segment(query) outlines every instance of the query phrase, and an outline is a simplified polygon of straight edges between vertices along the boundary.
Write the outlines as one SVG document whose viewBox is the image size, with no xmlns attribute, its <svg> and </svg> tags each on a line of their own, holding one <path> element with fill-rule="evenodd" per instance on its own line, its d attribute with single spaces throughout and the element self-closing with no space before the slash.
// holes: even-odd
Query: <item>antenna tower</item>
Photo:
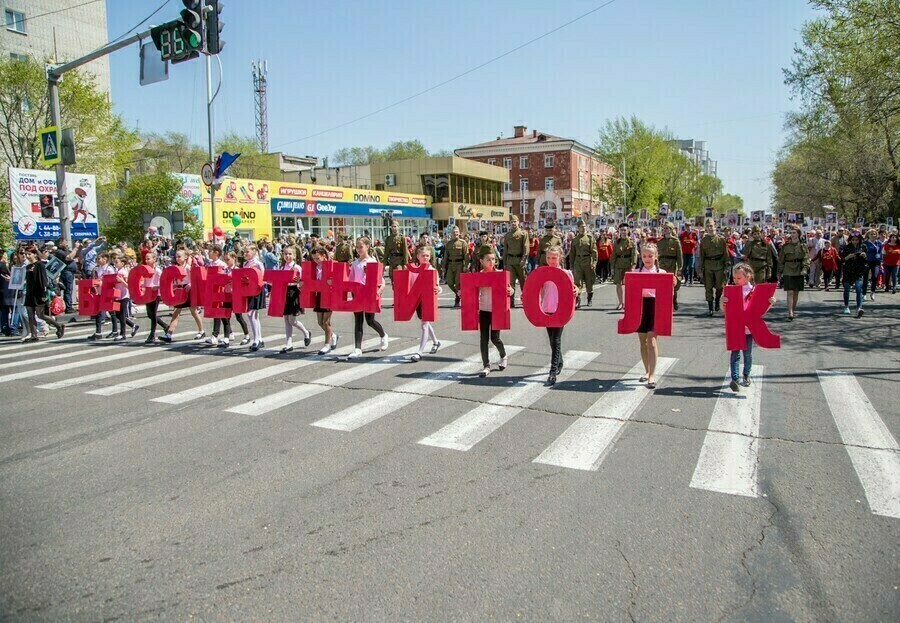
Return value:
<svg viewBox="0 0 900 623">
<path fill-rule="evenodd" d="M 255 117 L 256 135 L 260 147 L 261 153 L 268 153 L 268 132 L 267 109 L 267 84 L 268 62 L 260 60 L 251 63 L 252 68 L 255 100 Z"/>
</svg>

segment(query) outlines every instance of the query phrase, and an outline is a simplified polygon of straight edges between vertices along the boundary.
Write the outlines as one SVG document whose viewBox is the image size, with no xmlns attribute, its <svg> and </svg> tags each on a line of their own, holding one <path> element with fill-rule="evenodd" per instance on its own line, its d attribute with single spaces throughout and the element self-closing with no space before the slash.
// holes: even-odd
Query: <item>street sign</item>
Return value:
<svg viewBox="0 0 900 623">
<path fill-rule="evenodd" d="M 58 164 L 61 159 L 59 144 L 59 137 L 58 126 L 49 126 L 40 130 L 41 155 L 42 163 L 47 166 Z"/>
<path fill-rule="evenodd" d="M 201 169 L 201 178 L 204 184 L 208 187 L 212 185 L 214 181 L 214 173 L 212 165 L 209 163 L 204 163 Z"/>
</svg>

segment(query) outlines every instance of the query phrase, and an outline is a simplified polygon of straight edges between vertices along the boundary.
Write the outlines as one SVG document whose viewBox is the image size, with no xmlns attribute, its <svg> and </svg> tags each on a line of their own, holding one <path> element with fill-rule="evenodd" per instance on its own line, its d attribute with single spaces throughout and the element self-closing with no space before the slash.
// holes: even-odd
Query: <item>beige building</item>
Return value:
<svg viewBox="0 0 900 623">
<path fill-rule="evenodd" d="M 35 57 L 39 60 L 59 64 L 78 58 L 106 44 L 108 40 L 106 6 L 106 1 L 87 3 L 83 0 L 4 0 L 2 4 L 5 29 L 0 30 L 0 53 L 13 58 Z M 83 69 L 95 75 L 98 89 L 110 93 L 110 73 L 108 57 L 104 57 L 86 64 Z"/>
<path fill-rule="evenodd" d="M 453 156 L 447 156 L 374 163 L 368 165 L 321 168 L 300 173 L 300 182 L 427 195 L 432 198 L 431 218 L 443 228 L 452 219 L 461 225 L 469 221 L 506 222 L 510 214 L 509 208 L 503 206 L 502 186 L 509 181 L 509 172 L 504 168 Z"/>
</svg>

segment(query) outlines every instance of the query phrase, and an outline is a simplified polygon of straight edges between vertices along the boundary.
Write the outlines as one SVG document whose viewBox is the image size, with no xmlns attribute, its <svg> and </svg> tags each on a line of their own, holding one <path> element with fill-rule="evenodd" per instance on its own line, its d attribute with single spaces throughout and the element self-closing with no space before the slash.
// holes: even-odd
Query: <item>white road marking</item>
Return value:
<svg viewBox="0 0 900 623">
<path fill-rule="evenodd" d="M 258 416 L 286 406 L 291 405 L 332 389 L 367 377 L 405 363 L 404 358 L 418 351 L 418 345 L 398 352 L 394 354 L 363 363 L 340 371 L 319 379 L 312 383 L 306 383 L 227 409 L 226 412 L 254 416 Z M 448 347 L 457 342 L 445 342 Z"/>
<path fill-rule="evenodd" d="M 281 374 L 291 372 L 323 361 L 315 356 L 311 356 L 303 359 L 289 361 L 206 384 L 183 391 L 155 398 L 151 401 L 172 404 L 181 404 L 200 398 L 216 394 L 250 384 L 260 380 Z M 363 343 L 363 348 L 369 348 L 381 342 L 376 338 Z M 352 351 L 353 347 L 349 346 L 333 352 L 337 354 L 346 354 Z"/>
<path fill-rule="evenodd" d="M 419 441 L 420 444 L 462 451 L 468 450 L 509 421 L 520 412 L 538 400 L 551 390 L 551 386 L 545 384 L 545 378 L 549 372 L 549 365 L 536 373 L 524 378 L 516 379 L 516 385 L 501 392 L 488 403 L 478 406 L 433 434 Z M 599 352 L 569 351 L 564 355 L 565 367 L 557 379 L 562 383 L 598 356 Z"/>
<path fill-rule="evenodd" d="M 752 366 L 750 387 L 741 389 L 740 393 L 732 393 L 728 386 L 732 380 L 730 374 L 726 376 L 720 395 L 717 400 L 690 485 L 694 488 L 747 497 L 759 497 L 758 473 L 759 439 L 761 400 L 764 371 L 763 366 Z"/>
<path fill-rule="evenodd" d="M 598 469 L 627 422 L 653 392 L 638 379 L 644 374 L 644 364 L 639 362 L 620 380 L 599 398 L 545 450 L 533 462 L 580 470 L 594 471 Z M 678 359 L 662 357 L 658 359 L 655 373 L 657 382 L 661 381 L 669 369 L 676 363 Z"/>
<path fill-rule="evenodd" d="M 115 343 L 110 343 L 110 345 L 99 347 L 93 343 L 89 342 L 84 342 L 78 345 L 84 346 L 80 350 L 47 356 L 42 356 L 30 359 L 22 359 L 15 362 L 15 365 L 20 366 L 30 365 L 74 357 L 91 355 L 99 353 L 104 348 L 114 348 Z M 54 350 L 54 348 L 42 349 L 39 354 Z M 193 335 L 193 332 L 186 332 L 178 335 L 182 336 Z"/>
<path fill-rule="evenodd" d="M 387 391 L 337 413 L 312 423 L 312 426 L 350 432 L 395 412 L 422 398 L 432 394 L 458 381 L 459 374 L 473 374 L 482 368 L 480 352 L 461 361 L 451 364 L 441 369 Z M 507 354 L 510 355 L 522 350 L 522 346 L 506 346 Z M 445 342 L 443 346 L 450 344 Z"/>
<path fill-rule="evenodd" d="M 55 352 L 82 346 L 87 343 L 82 339 L 80 339 L 76 342 L 66 343 L 61 340 L 58 340 L 54 342 L 46 342 L 46 344 L 51 344 L 53 345 L 37 350 L 34 354 L 44 355 L 51 352 Z M 0 355 L 0 360 L 11 359 L 25 356 L 26 353 L 19 352 L 9 353 L 4 349 Z M 31 346 L 38 346 L 37 342 Z M 27 361 L 23 359 L 22 362 Z"/>
<path fill-rule="evenodd" d="M 843 442 L 863 488 L 872 513 L 894 518 L 900 518 L 900 448 L 852 373 L 846 372 L 817 371 L 819 381 Z"/>
</svg>

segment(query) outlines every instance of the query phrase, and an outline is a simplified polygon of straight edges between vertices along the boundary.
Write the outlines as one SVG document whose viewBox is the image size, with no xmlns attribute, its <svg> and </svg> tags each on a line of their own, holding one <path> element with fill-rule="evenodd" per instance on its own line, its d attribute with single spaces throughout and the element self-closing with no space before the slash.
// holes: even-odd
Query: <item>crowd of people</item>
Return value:
<svg viewBox="0 0 900 623">
<path fill-rule="evenodd" d="M 299 272 L 302 261 L 314 262 L 320 277 L 324 261 L 348 262 L 351 281 L 365 283 L 366 265 L 380 261 L 390 279 L 396 269 L 412 263 L 438 271 L 437 292 L 445 285 L 455 294 L 454 307 L 460 307 L 460 274 L 472 271 L 507 270 L 510 274 L 508 295 L 512 307 L 529 274 L 542 265 L 564 268 L 572 280 L 577 306 L 593 304 L 593 285 L 610 281 L 616 285 L 618 310 L 624 309 L 624 276 L 631 271 L 672 273 L 675 291 L 674 310 L 678 310 L 678 291 L 681 286 L 704 285 L 709 317 L 720 311 L 725 283 L 746 287 L 745 304 L 755 283 L 776 282 L 786 293 L 788 321 L 794 319 L 803 289 L 843 289 L 844 314 L 851 315 L 851 291 L 855 296 L 855 315 L 861 318 L 865 299 L 874 300 L 877 289 L 896 294 L 900 254 L 897 230 L 838 228 L 834 231 L 750 227 L 719 232 L 713 219 L 707 219 L 703 227 L 665 223 L 661 228 L 633 228 L 624 224 L 591 234 L 583 221 L 572 231 L 560 234 L 552 221 L 540 236 L 521 227 L 514 215 L 504 235 L 484 231 L 463 235 L 458 227 L 448 227 L 447 236 L 424 234 L 415 239 L 402 235 L 394 221 L 384 240 L 340 235 L 325 238 L 314 234 L 248 241 L 236 235 L 213 241 L 170 240 L 150 231 L 137 249 L 122 241 L 113 246 L 104 238 L 77 241 L 71 250 L 64 242 L 20 245 L 0 254 L 0 328 L 5 336 L 20 335 L 23 341 L 36 341 L 52 329 L 59 339 L 66 333 L 59 314 L 75 314 L 77 280 L 115 274 L 118 313 L 94 315 L 95 331 L 88 339 L 123 341 L 138 334 L 140 327 L 128 288 L 128 272 L 139 263 L 148 266 L 152 275 L 146 286 L 157 287 L 162 269 L 170 265 L 183 266 L 188 274 L 175 285 L 189 291 L 192 265 L 213 266 L 226 273 L 238 267 Z M 196 326 L 194 339 L 224 349 L 236 342 L 230 318 L 215 320 L 208 336 L 200 310 L 188 301 L 173 308 L 168 323 L 162 318 L 159 298 L 145 305 L 149 328 L 145 343 L 170 342 L 185 308 Z M 282 354 L 293 350 L 295 329 L 308 347 L 313 335 L 300 318 L 307 312 L 300 305 L 300 278 L 291 283 L 284 312 L 285 345 Z M 255 351 L 264 346 L 259 315 L 267 306 L 266 290 L 249 301 L 247 314 L 232 314 L 242 334 L 238 343 Z M 492 343 L 500 354 L 500 370 L 506 368 L 506 355 L 500 335 L 492 326 L 492 298 L 486 288 L 479 298 L 483 375 L 490 373 L 488 349 Z M 644 380 L 652 386 L 658 349 L 653 326 L 653 291 L 645 291 L 640 347 L 646 370 Z M 365 324 L 380 337 L 380 349 L 387 349 L 388 336 L 374 314 L 358 312 L 354 319 L 354 347 L 348 357 L 360 357 Z M 326 340 L 319 353 L 325 354 L 336 348 L 340 338 L 331 325 L 332 312 L 318 302 L 311 311 Z M 413 362 L 441 347 L 431 322 L 421 321 L 421 341 Z M 548 330 L 552 361 L 550 383 L 562 368 L 561 328 Z M 542 310 L 552 314 L 558 304 L 558 293 L 546 283 L 541 298 Z M 12 267 L 24 266 L 24 288 L 11 289 Z M 751 340 L 744 354 L 744 383 L 748 382 Z M 50 301 L 57 296 L 62 302 L 54 315 Z M 733 387 L 740 380 L 733 358 Z"/>
</svg>

